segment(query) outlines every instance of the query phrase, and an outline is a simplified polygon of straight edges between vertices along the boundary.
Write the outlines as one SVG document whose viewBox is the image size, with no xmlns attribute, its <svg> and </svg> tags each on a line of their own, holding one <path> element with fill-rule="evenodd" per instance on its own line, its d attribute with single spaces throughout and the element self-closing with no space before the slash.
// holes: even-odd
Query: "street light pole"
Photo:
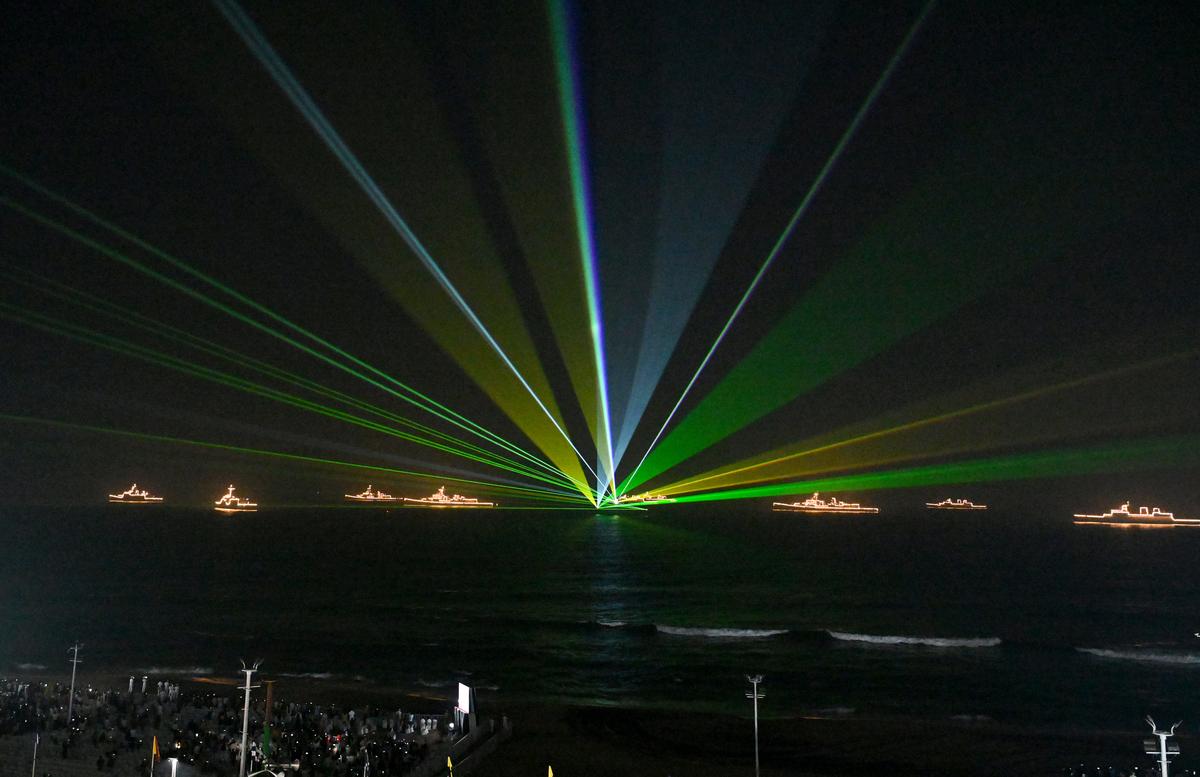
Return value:
<svg viewBox="0 0 1200 777">
<path fill-rule="evenodd" d="M 246 773 L 248 742 L 248 729 L 250 706 L 250 690 L 256 686 L 251 686 L 251 677 L 262 661 L 256 661 L 249 669 L 242 661 L 242 670 L 246 677 L 246 683 L 243 689 L 245 691 L 244 702 L 243 727 L 240 756 L 239 777 L 246 777 Z"/>
<path fill-rule="evenodd" d="M 71 725 L 73 713 L 73 704 L 77 665 L 81 660 L 78 658 L 79 650 L 82 646 L 78 642 L 68 649 L 73 652 L 73 658 L 71 659 L 72 669 L 68 703 L 68 719 L 67 723 L 68 731 L 68 737 L 70 737 Z"/>
<path fill-rule="evenodd" d="M 1169 755 L 1179 755 L 1179 745 L 1167 744 L 1167 739 L 1174 736 L 1177 728 L 1181 722 L 1176 722 L 1168 731 L 1160 730 L 1151 716 L 1146 716 L 1146 720 L 1149 724 L 1155 737 L 1157 737 L 1157 742 L 1153 739 L 1146 740 L 1146 753 L 1153 755 L 1157 755 L 1159 759 L 1161 777 L 1169 777 Z"/>
<path fill-rule="evenodd" d="M 755 776 L 759 777 L 759 756 L 758 723 L 757 704 L 759 699 L 764 698 L 765 694 L 759 693 L 758 686 L 763 680 L 763 675 L 745 676 L 752 686 L 751 692 L 746 693 L 746 697 L 753 700 L 754 741 L 755 743 Z"/>
</svg>

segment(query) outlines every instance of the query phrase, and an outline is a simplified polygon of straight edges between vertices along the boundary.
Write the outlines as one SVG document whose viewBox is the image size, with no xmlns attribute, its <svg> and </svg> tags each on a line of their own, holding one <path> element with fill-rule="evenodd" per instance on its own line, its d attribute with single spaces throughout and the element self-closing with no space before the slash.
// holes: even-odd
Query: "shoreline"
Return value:
<svg viewBox="0 0 1200 777">
<path fill-rule="evenodd" d="M 994 775 L 1063 773 L 1071 764 L 1120 764 L 1122 769 L 1147 763 L 1140 746 L 1147 733 L 1139 728 L 1100 730 L 1065 725 L 1052 728 L 1013 725 L 989 719 L 924 719 L 847 714 L 828 716 L 761 717 L 759 721 L 762 775 L 927 775 L 934 777 L 971 774 Z M 704 777 L 753 773 L 753 729 L 749 716 L 628 706 L 598 706 L 521 700 L 490 691 L 480 701 L 480 719 L 507 717 L 513 724 L 513 736 L 472 772 L 481 777 L 509 777 L 543 773 L 548 765 L 563 775 L 653 774 Z M 343 706 L 375 706 L 431 714 L 445 712 L 454 703 L 450 696 L 341 678 L 262 676 L 275 681 L 274 699 Z M 183 672 L 150 676 L 148 688 L 162 679 L 180 684 L 185 693 L 240 694 L 236 677 Z M 77 687 L 126 691 L 129 674 L 83 673 L 77 679 Z M 38 683 L 69 683 L 70 674 L 31 669 L 7 675 Z M 1200 750 L 1200 738 L 1185 731 L 1176 738 L 1185 755 L 1176 768 L 1185 768 Z"/>
</svg>

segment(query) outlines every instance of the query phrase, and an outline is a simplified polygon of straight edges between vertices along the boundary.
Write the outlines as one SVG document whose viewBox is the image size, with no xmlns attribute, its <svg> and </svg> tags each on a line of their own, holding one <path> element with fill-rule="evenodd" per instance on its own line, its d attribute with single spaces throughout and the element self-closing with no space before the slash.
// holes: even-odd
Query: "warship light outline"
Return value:
<svg viewBox="0 0 1200 777">
<path fill-rule="evenodd" d="M 344 497 L 349 500 L 357 501 L 376 502 L 393 502 L 400 501 L 399 498 L 378 490 L 372 491 L 372 484 L 369 484 L 364 492 L 355 495 L 345 494 Z"/>
<path fill-rule="evenodd" d="M 137 490 L 137 484 L 133 483 L 127 490 L 119 494 L 108 494 L 108 502 L 122 504 L 157 504 L 163 502 L 164 498 L 150 495 L 147 490 Z"/>
<path fill-rule="evenodd" d="M 675 499 L 664 495 L 656 495 L 648 492 L 638 494 L 628 494 L 622 495 L 617 498 L 617 503 L 671 503 L 676 501 Z"/>
<path fill-rule="evenodd" d="M 438 490 L 429 497 L 419 498 L 402 497 L 406 506 L 421 506 L 459 508 L 492 508 L 498 506 L 493 502 L 486 502 L 470 497 L 466 497 L 458 494 L 446 495 L 444 486 L 439 486 Z"/>
<path fill-rule="evenodd" d="M 229 484 L 227 493 L 214 503 L 216 511 L 224 513 L 251 512 L 257 511 L 258 503 L 243 501 L 240 497 L 234 496 L 235 485 Z"/>
<path fill-rule="evenodd" d="M 812 496 L 800 502 L 791 503 L 773 502 L 772 506 L 774 511 L 800 512 L 810 514 L 877 514 L 881 511 L 876 507 L 864 506 L 858 503 L 848 503 L 839 501 L 836 497 L 832 497 L 828 502 L 819 498 L 819 492 L 814 492 Z"/>
<path fill-rule="evenodd" d="M 968 499 L 957 499 L 947 498 L 939 502 L 933 503 L 924 503 L 928 509 L 943 510 L 985 510 L 989 507 L 984 504 L 977 504 Z"/>
<path fill-rule="evenodd" d="M 1101 514 L 1073 514 L 1074 525 L 1095 525 L 1122 528 L 1170 528 L 1178 526 L 1200 527 L 1200 519 L 1192 518 L 1176 518 L 1173 512 L 1165 511 L 1157 507 L 1142 506 L 1135 512 L 1130 509 L 1130 502 L 1127 501 L 1118 507 L 1112 508 Z"/>
</svg>

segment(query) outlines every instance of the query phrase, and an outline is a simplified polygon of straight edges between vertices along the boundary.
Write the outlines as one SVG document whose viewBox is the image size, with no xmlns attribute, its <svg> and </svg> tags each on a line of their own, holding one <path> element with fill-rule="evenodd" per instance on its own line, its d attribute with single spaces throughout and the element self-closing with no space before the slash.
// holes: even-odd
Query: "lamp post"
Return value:
<svg viewBox="0 0 1200 777">
<path fill-rule="evenodd" d="M 758 685 L 764 680 L 762 675 L 746 676 L 746 678 L 752 685 L 752 690 L 746 694 L 746 697 L 753 700 L 754 741 L 755 743 L 755 776 L 759 777 L 759 756 L 758 725 L 757 704 L 759 699 L 764 698 L 765 694 L 759 692 Z"/>
<path fill-rule="evenodd" d="M 248 729 L 250 706 L 250 690 L 256 686 L 251 686 L 251 677 L 262 661 L 256 661 L 249 669 L 242 660 L 242 670 L 246 677 L 246 683 L 243 689 L 245 691 L 244 700 L 243 727 L 240 756 L 239 777 L 246 777 L 246 773 L 248 742 Z"/>
<path fill-rule="evenodd" d="M 169 760 L 171 764 L 171 777 L 177 777 L 178 757 L 171 757 L 167 760 Z"/>
<path fill-rule="evenodd" d="M 72 666 L 72 673 L 70 685 L 68 704 L 68 719 L 67 723 L 68 731 L 68 737 L 70 737 L 71 725 L 73 713 L 73 700 L 77 666 L 80 661 L 78 657 L 79 649 L 83 646 L 77 642 L 68 650 L 73 652 L 73 656 L 71 660 Z"/>
<path fill-rule="evenodd" d="M 1152 729 L 1153 735 L 1157 740 L 1148 738 L 1145 742 L 1145 749 L 1148 754 L 1158 756 L 1160 768 L 1161 777 L 1169 777 L 1169 755 L 1179 755 L 1179 746 L 1175 744 L 1168 744 L 1167 739 L 1174 736 L 1176 730 L 1181 722 L 1176 722 L 1168 731 L 1160 730 L 1151 716 L 1146 716 L 1146 720 Z"/>
</svg>

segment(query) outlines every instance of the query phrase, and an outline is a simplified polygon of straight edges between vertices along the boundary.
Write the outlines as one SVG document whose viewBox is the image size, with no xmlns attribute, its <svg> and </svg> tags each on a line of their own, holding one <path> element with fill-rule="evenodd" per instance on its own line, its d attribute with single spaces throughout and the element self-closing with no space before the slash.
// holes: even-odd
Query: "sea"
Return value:
<svg viewBox="0 0 1200 777">
<path fill-rule="evenodd" d="M 475 687 L 480 699 L 748 715 L 747 675 L 762 675 L 761 716 L 890 716 L 1136 730 L 1147 713 L 1164 722 L 1200 718 L 1200 529 L 1130 530 L 1075 526 L 1063 515 L 914 511 L 868 516 L 806 516 L 745 505 L 658 506 L 629 512 L 343 508 L 280 508 L 229 516 L 205 510 L 123 506 L 0 510 L 0 676 L 69 670 L 67 646 L 82 642 L 80 673 L 234 675 L 241 659 L 260 659 L 266 676 L 335 680 L 452 697 L 459 681 Z"/>
</svg>

